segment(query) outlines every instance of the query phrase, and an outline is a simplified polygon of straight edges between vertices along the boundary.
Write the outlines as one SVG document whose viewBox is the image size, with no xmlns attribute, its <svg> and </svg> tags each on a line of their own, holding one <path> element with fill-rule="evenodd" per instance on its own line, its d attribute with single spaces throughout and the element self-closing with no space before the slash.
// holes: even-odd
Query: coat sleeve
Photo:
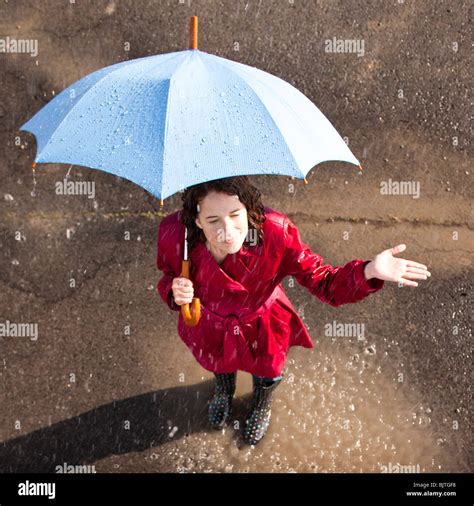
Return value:
<svg viewBox="0 0 474 506">
<path fill-rule="evenodd" d="M 282 268 L 285 275 L 294 276 L 300 285 L 305 287 L 323 302 L 335 307 L 349 303 L 354 303 L 363 299 L 371 293 L 378 291 L 384 287 L 384 281 L 377 278 L 366 280 L 364 273 L 364 269 L 369 260 L 356 259 L 351 261 L 343 266 L 334 267 L 328 264 L 323 264 L 323 258 L 314 252 L 302 241 L 297 226 L 287 217 L 284 223 L 284 249 L 282 257 Z"/>
<path fill-rule="evenodd" d="M 165 240 L 165 228 L 160 221 L 160 224 L 158 233 L 157 254 L 157 268 L 165 274 L 158 280 L 157 289 L 158 293 L 171 310 L 180 311 L 181 307 L 174 302 L 171 286 L 174 278 L 180 276 L 180 273 L 177 273 L 176 269 L 179 262 L 179 256 L 176 253 L 172 259 Z M 178 264 L 177 265 L 176 259 L 178 260 Z"/>
</svg>

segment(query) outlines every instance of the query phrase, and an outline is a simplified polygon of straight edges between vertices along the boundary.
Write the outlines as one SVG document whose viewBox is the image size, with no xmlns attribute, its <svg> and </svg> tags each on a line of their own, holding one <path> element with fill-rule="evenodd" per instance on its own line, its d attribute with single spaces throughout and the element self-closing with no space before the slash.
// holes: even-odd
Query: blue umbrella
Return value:
<svg viewBox="0 0 474 506">
<path fill-rule="evenodd" d="M 191 17 L 191 42 L 188 50 L 141 58 L 112 65 L 94 72 L 69 86 L 32 117 L 20 129 L 33 133 L 37 140 L 37 152 L 33 167 L 38 163 L 66 163 L 98 169 L 133 181 L 161 200 L 187 187 L 214 179 L 239 175 L 278 174 L 304 179 L 313 166 L 325 161 L 338 160 L 361 166 L 346 144 L 329 121 L 307 97 L 284 80 L 256 68 L 206 53 L 197 49 L 197 16 Z"/>
<path fill-rule="evenodd" d="M 197 16 L 191 16 L 190 50 L 141 58 L 112 65 L 91 73 L 65 89 L 19 129 L 35 134 L 37 141 L 37 152 L 33 167 L 38 163 L 65 163 L 98 169 L 127 179 L 139 185 L 163 202 L 165 198 L 187 187 L 210 180 L 241 175 L 274 174 L 287 175 L 306 180 L 307 173 L 318 163 L 333 160 L 344 161 L 361 166 L 329 121 L 308 98 L 287 82 L 259 69 L 197 50 Z M 192 305 L 184 304 L 181 309 L 187 326 L 196 326 L 200 318 L 200 300 L 194 297 Z M 186 230 L 181 275 L 189 279 L 189 265 Z"/>
</svg>

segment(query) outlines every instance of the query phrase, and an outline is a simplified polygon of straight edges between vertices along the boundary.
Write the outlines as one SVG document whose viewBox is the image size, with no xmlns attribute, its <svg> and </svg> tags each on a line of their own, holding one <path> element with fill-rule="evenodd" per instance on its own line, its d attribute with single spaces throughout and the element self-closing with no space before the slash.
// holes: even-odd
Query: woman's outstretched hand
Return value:
<svg viewBox="0 0 474 506">
<path fill-rule="evenodd" d="M 375 256 L 374 260 L 367 264 L 364 272 L 366 279 L 375 278 L 392 282 L 401 283 L 405 286 L 418 286 L 417 282 L 411 280 L 427 279 L 431 274 L 425 265 L 409 260 L 398 258 L 393 256 L 405 250 L 406 244 L 400 244 L 382 252 Z"/>
</svg>

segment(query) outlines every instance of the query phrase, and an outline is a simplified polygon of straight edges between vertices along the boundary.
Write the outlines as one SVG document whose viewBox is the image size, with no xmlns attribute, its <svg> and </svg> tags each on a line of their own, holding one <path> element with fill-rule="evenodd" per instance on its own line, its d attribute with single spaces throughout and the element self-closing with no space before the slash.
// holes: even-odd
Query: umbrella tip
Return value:
<svg viewBox="0 0 474 506">
<path fill-rule="evenodd" d="M 160 207 L 163 207 L 164 203 L 163 199 L 160 199 Z"/>
<path fill-rule="evenodd" d="M 36 165 L 36 162 L 32 162 L 31 167 L 32 165 L 32 169 L 35 169 Z"/>
<path fill-rule="evenodd" d="M 362 164 L 359 164 L 359 168 L 362 172 L 363 170 L 363 169 L 361 165 Z"/>
<path fill-rule="evenodd" d="M 307 185 L 308 183 L 307 179 L 306 178 L 305 176 L 304 180 L 304 184 Z"/>
<path fill-rule="evenodd" d="M 190 21 L 190 45 L 189 49 L 197 49 L 198 47 L 198 17 L 196 16 L 191 16 Z"/>
</svg>

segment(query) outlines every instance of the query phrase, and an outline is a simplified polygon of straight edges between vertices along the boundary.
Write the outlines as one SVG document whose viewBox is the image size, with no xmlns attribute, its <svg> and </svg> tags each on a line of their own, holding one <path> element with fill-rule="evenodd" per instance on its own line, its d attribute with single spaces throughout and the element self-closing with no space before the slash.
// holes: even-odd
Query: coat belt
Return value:
<svg viewBox="0 0 474 506">
<path fill-rule="evenodd" d="M 225 357 L 231 368 L 236 369 L 244 368 L 244 363 L 248 368 L 257 363 L 257 349 L 258 343 L 248 343 L 242 331 L 242 325 L 247 323 L 258 317 L 267 310 L 281 293 L 282 289 L 278 284 L 268 298 L 256 309 L 248 312 L 235 314 L 231 313 L 224 316 L 212 311 L 206 305 L 206 310 L 216 318 L 216 327 L 224 330 L 222 353 L 222 357 Z"/>
<path fill-rule="evenodd" d="M 256 309 L 245 313 L 230 313 L 226 315 L 222 315 L 214 311 L 210 310 L 208 306 L 205 306 L 206 310 L 214 316 L 220 321 L 232 319 L 233 318 L 244 323 L 253 320 L 257 316 L 265 312 L 273 303 L 282 292 L 282 289 L 279 283 L 275 288 L 268 298 Z"/>
</svg>

